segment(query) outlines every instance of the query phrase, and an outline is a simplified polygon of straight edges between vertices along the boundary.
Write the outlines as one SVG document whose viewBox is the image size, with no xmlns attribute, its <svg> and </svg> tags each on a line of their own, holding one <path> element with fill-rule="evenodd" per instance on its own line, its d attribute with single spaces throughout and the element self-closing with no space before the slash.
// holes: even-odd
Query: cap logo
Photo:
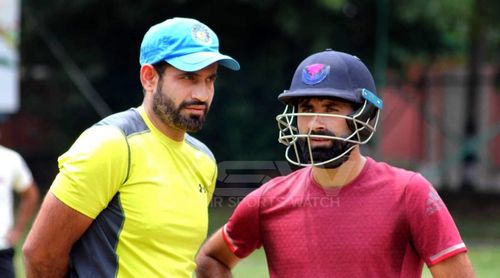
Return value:
<svg viewBox="0 0 500 278">
<path fill-rule="evenodd" d="M 310 85 L 312 85 L 317 84 L 321 82 L 327 77 L 330 72 L 330 67 L 329 65 L 321 64 L 312 64 L 305 67 L 302 72 L 302 80 L 305 84 Z"/>
<path fill-rule="evenodd" d="M 205 26 L 201 24 L 195 24 L 192 28 L 191 34 L 194 41 L 200 44 L 205 45 L 210 45 L 212 42 L 212 38 L 210 30 Z"/>
</svg>

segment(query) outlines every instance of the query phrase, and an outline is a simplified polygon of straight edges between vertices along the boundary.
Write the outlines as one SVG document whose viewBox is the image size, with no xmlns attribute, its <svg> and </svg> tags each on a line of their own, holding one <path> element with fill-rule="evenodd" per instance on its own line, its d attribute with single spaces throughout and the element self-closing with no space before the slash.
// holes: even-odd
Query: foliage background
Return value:
<svg viewBox="0 0 500 278">
<path fill-rule="evenodd" d="M 209 25 L 220 37 L 221 51 L 235 57 L 243 67 L 238 73 L 222 69 L 217 84 L 216 95 L 205 129 L 196 135 L 210 147 L 219 161 L 232 160 L 281 160 L 283 149 L 276 144 L 277 134 L 274 116 L 284 108 L 275 97 L 288 87 L 296 66 L 307 55 L 328 48 L 351 53 L 361 58 L 374 73 L 379 89 L 384 87 L 386 72 L 396 75 L 403 82 L 407 78 L 409 65 L 417 63 L 430 65 L 440 58 L 463 65 L 480 53 L 482 61 L 498 61 L 499 25 L 494 12 L 499 6 L 498 1 L 448 0 L 433 1 L 345 0 L 284 1 L 271 0 L 257 1 L 240 0 L 200 1 L 177 0 L 161 1 L 76 0 L 72 1 L 51 0 L 43 1 L 23 0 L 22 6 L 21 34 L 20 38 L 22 78 L 21 83 L 22 111 L 13 117 L 22 117 L 22 133 L 12 142 L 18 150 L 46 169 L 39 177 L 45 188 L 56 171 L 55 158 L 69 147 L 79 133 L 102 117 L 84 96 L 68 72 L 68 63 L 74 65 L 109 107 L 113 113 L 139 105 L 143 99 L 138 77 L 139 67 L 138 59 L 140 43 L 149 26 L 175 16 L 194 17 Z M 470 25 L 480 21 L 480 52 L 470 52 L 473 44 Z"/>
</svg>

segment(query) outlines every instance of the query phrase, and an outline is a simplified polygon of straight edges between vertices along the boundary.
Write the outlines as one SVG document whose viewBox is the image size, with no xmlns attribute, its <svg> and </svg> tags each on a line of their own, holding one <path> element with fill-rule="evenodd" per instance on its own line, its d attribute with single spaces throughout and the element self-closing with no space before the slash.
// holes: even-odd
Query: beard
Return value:
<svg viewBox="0 0 500 278">
<path fill-rule="evenodd" d="M 184 101 L 176 108 L 174 101 L 163 93 L 161 89 L 162 82 L 160 80 L 153 95 L 153 111 L 161 120 L 165 124 L 171 126 L 190 132 L 195 132 L 201 130 L 202 127 L 209 109 L 209 105 L 205 102 L 193 100 L 191 101 Z M 181 110 L 191 105 L 204 105 L 205 107 L 203 115 L 189 115 L 185 116 L 181 114 Z"/>
<path fill-rule="evenodd" d="M 348 142 L 340 141 L 342 140 L 331 139 L 332 146 L 328 147 L 311 147 L 312 156 L 309 151 L 309 146 L 307 138 L 299 138 L 298 144 L 299 143 L 301 158 L 305 161 L 310 164 L 314 162 L 315 164 L 324 162 L 336 157 L 347 151 L 353 144 Z M 318 166 L 322 168 L 332 169 L 337 168 L 349 159 L 350 151 L 331 162 Z M 336 136 L 333 132 L 325 131 L 323 132 L 311 132 L 310 135 L 315 135 Z M 313 160 L 311 162 L 311 155 Z"/>
</svg>

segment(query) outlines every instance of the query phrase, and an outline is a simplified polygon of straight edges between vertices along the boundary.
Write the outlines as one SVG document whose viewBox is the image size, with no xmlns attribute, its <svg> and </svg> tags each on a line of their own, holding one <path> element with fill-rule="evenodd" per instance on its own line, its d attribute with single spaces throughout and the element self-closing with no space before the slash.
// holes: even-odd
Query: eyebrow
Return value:
<svg viewBox="0 0 500 278">
<path fill-rule="evenodd" d="M 202 76 L 196 72 L 183 72 L 179 75 L 182 76 L 192 76 L 200 78 Z M 210 75 L 206 78 L 210 78 L 213 79 L 217 77 L 217 73 L 214 73 Z"/>
<path fill-rule="evenodd" d="M 179 75 L 182 76 L 197 76 L 200 75 L 195 72 L 183 72 Z"/>
<path fill-rule="evenodd" d="M 329 107 L 333 106 L 336 107 L 340 107 L 341 105 L 341 104 L 332 100 L 328 100 L 328 99 L 324 101 L 323 102 L 321 105 L 323 107 Z M 298 107 L 306 107 L 308 108 L 313 106 L 310 102 L 310 100 L 306 100 L 298 104 Z"/>
</svg>

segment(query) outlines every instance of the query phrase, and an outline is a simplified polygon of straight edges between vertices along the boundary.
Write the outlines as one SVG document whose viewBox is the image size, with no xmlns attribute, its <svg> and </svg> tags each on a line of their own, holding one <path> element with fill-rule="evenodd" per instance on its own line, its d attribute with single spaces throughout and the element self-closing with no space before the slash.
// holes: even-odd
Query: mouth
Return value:
<svg viewBox="0 0 500 278">
<path fill-rule="evenodd" d="M 331 139 L 320 138 L 316 138 L 312 137 L 313 138 L 309 138 L 311 146 L 314 147 L 329 147 L 332 143 Z"/>
<path fill-rule="evenodd" d="M 188 113 L 193 114 L 200 115 L 204 115 L 206 111 L 206 106 L 204 105 L 190 105 L 183 108 L 183 109 L 187 111 Z"/>
</svg>

